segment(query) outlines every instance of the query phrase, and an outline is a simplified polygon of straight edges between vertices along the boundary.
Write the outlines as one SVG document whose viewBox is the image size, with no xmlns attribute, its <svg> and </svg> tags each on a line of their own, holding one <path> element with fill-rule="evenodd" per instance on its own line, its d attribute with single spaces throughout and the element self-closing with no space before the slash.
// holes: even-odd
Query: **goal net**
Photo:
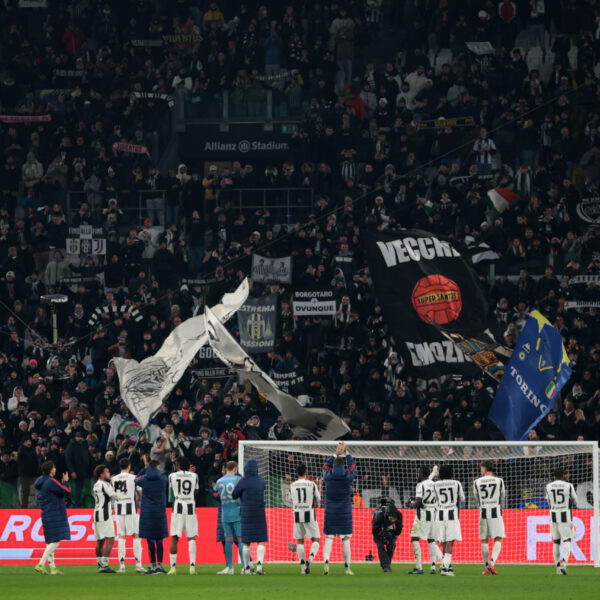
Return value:
<svg viewBox="0 0 600 600">
<path fill-rule="evenodd" d="M 353 493 L 353 533 L 351 544 L 353 562 L 378 561 L 377 553 L 370 529 L 372 515 L 383 499 L 392 499 L 403 514 L 404 527 L 396 547 L 394 561 L 409 563 L 414 560 L 410 538 L 415 512 L 410 506 L 415 495 L 418 469 L 421 465 L 452 464 L 455 478 L 461 481 L 467 500 L 460 514 L 462 541 L 455 544 L 453 563 L 481 563 L 481 546 L 478 537 L 478 512 L 474 505 L 472 489 L 473 481 L 480 476 L 479 464 L 483 460 L 493 460 L 496 466 L 496 474 L 504 479 L 506 490 L 506 505 L 503 510 L 506 533 L 499 562 L 518 564 L 553 564 L 548 505 L 544 498 L 546 484 L 553 480 L 553 470 L 559 466 L 566 467 L 577 494 L 578 506 L 573 512 L 575 531 L 570 562 L 575 564 L 600 566 L 598 549 L 600 522 L 598 518 L 598 447 L 596 442 L 532 443 L 528 442 L 482 443 L 455 442 L 451 443 L 421 442 L 408 443 L 386 442 L 347 442 L 348 451 L 356 460 L 357 473 Z M 335 450 L 336 442 L 286 442 L 242 441 L 239 450 L 240 470 L 247 459 L 257 460 L 260 475 L 267 481 L 266 497 L 269 540 L 266 560 L 278 562 L 294 561 L 298 558 L 293 549 L 293 516 L 291 508 L 290 484 L 295 480 L 295 468 L 301 461 L 307 465 L 309 478 L 318 484 L 324 503 L 323 464 Z M 330 561 L 342 561 L 341 544 L 335 543 Z M 421 541 L 423 562 L 429 561 L 429 550 L 425 541 Z M 323 510 L 321 506 L 316 512 L 322 533 Z M 316 560 L 322 561 L 323 533 L 321 547 Z"/>
</svg>

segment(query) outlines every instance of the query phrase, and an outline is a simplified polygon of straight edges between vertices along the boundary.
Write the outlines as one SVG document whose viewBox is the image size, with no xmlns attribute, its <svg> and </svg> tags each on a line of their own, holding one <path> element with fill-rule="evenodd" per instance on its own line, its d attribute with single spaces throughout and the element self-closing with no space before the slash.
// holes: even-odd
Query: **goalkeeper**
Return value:
<svg viewBox="0 0 600 600">
<path fill-rule="evenodd" d="M 396 545 L 397 539 L 401 533 L 403 528 L 403 518 L 401 513 L 396 507 L 392 499 L 382 501 L 380 508 L 375 511 L 372 521 L 372 532 L 374 541 L 377 547 L 380 564 L 385 573 L 391 572 L 391 564 Z"/>
</svg>

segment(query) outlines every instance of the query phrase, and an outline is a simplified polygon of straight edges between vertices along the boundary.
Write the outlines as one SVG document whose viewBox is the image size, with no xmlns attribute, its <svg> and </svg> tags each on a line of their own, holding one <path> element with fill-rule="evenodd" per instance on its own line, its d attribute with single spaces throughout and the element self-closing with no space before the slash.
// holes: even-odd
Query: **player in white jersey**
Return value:
<svg viewBox="0 0 600 600">
<path fill-rule="evenodd" d="M 437 503 L 434 486 L 434 480 L 438 477 L 439 469 L 436 464 L 431 471 L 426 465 L 419 468 L 418 477 L 419 481 L 416 488 L 415 499 L 413 505 L 416 511 L 411 534 L 411 540 L 415 561 L 415 568 L 408 574 L 423 574 L 420 542 L 421 538 L 428 541 L 431 565 L 430 574 L 436 574 L 436 560 L 441 562 L 442 554 L 435 540 Z"/>
<path fill-rule="evenodd" d="M 453 470 L 451 465 L 442 465 L 439 470 L 440 479 L 433 484 L 437 501 L 436 528 L 436 539 L 441 542 L 443 554 L 441 576 L 454 576 L 451 560 L 454 542 L 462 540 L 461 530 L 459 518 L 459 504 L 465 502 L 465 496 L 462 485 L 459 481 L 453 479 Z"/>
<path fill-rule="evenodd" d="M 553 556 L 556 567 L 557 574 L 567 575 L 567 565 L 571 550 L 571 540 L 574 534 L 574 527 L 572 517 L 572 509 L 577 506 L 577 496 L 573 485 L 567 481 L 569 472 L 562 468 L 557 468 L 554 472 L 555 480 L 547 485 L 545 496 L 550 508 L 550 514 L 551 522 L 550 529 L 553 542 Z M 563 540 L 563 559 L 560 558 L 560 544 Z"/>
<path fill-rule="evenodd" d="M 505 538 L 505 528 L 502 515 L 502 507 L 506 499 L 505 485 L 502 479 L 494 475 L 494 466 L 491 460 L 483 460 L 480 465 L 481 477 L 475 480 L 473 487 L 473 493 L 475 504 L 479 511 L 479 537 L 481 541 L 482 556 L 485 567 L 483 575 L 497 575 L 495 565 L 501 550 L 502 539 Z M 489 538 L 493 538 L 494 542 L 490 559 Z"/>
<path fill-rule="evenodd" d="M 179 539 L 185 531 L 188 541 L 190 564 L 189 571 L 190 575 L 195 575 L 196 545 L 195 539 L 198 534 L 198 524 L 196 512 L 195 495 L 199 488 L 198 477 L 196 473 L 190 471 L 190 461 L 185 457 L 178 457 L 176 461 L 177 471 L 169 475 L 169 490 L 173 495 L 173 506 L 170 527 L 171 538 L 170 555 L 170 569 L 168 575 L 176 575 L 177 549 Z"/>
<path fill-rule="evenodd" d="M 131 471 L 131 463 L 127 458 L 123 458 L 118 462 L 122 472 L 112 477 L 111 481 L 116 495 L 115 508 L 118 542 L 119 573 L 125 573 L 126 545 L 126 538 L 130 535 L 133 539 L 133 547 L 136 564 L 136 572 L 146 573 L 142 563 L 142 545 L 138 534 L 139 528 L 139 517 L 136 507 L 136 497 L 140 492 L 136 489 L 135 476 Z"/>
<path fill-rule="evenodd" d="M 112 501 L 116 499 L 116 495 L 110 481 L 110 473 L 107 466 L 101 463 L 94 470 L 94 476 L 97 480 L 92 489 L 94 501 L 94 531 L 96 542 L 96 553 L 99 573 L 117 573 L 108 566 L 109 558 L 114 542 L 115 531 L 112 513 Z"/>
<path fill-rule="evenodd" d="M 309 574 L 311 564 L 319 550 L 320 532 L 314 508 L 319 506 L 321 499 L 319 491 L 315 483 L 307 478 L 307 466 L 301 462 L 296 469 L 297 480 L 291 484 L 290 489 L 294 519 L 294 526 L 293 535 L 297 545 L 297 551 L 301 567 L 301 574 Z M 309 537 L 312 543 L 308 560 L 305 560 L 305 537 Z"/>
</svg>

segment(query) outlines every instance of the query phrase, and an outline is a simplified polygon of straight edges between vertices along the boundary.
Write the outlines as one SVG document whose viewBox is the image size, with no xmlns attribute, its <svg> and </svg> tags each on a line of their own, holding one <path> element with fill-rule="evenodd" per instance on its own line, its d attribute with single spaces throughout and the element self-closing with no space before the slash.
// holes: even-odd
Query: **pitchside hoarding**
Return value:
<svg viewBox="0 0 600 600">
<path fill-rule="evenodd" d="M 503 541 L 500 563 L 553 564 L 548 511 L 529 509 L 506 509 L 504 515 L 507 538 Z M 40 558 L 45 545 L 39 510 L 6 510 L 0 510 L 0 564 L 32 564 Z M 61 543 L 56 552 L 57 563 L 95 564 L 95 543 L 93 532 L 92 510 L 68 510 L 72 539 Z M 284 562 L 298 559 L 287 547 L 292 540 L 293 516 L 290 508 L 267 508 L 269 539 L 266 561 Z M 222 544 L 216 542 L 217 508 L 199 508 L 197 512 L 199 523 L 199 534 L 197 541 L 197 564 L 214 564 L 224 562 Z M 481 548 L 478 536 L 478 510 L 466 509 L 461 511 L 462 542 L 456 542 L 453 553 L 453 563 L 481 563 Z M 590 565 L 593 561 L 593 522 L 592 509 L 574 510 L 575 534 L 572 545 L 570 564 Z M 377 552 L 370 533 L 372 513 L 371 509 L 354 509 L 354 532 L 352 543 L 353 562 L 364 562 L 370 554 L 377 562 Z M 414 561 L 410 539 L 410 533 L 415 510 L 403 509 L 404 528 L 397 545 L 394 561 L 410 563 Z M 187 544 L 179 544 L 178 563 L 188 563 Z M 341 544 L 335 543 L 331 561 L 342 561 Z M 132 563 L 131 539 L 128 539 L 128 564 Z M 318 509 L 317 516 L 322 529 L 323 509 Z M 117 563 L 117 549 L 115 544 L 111 561 Z M 144 562 L 148 563 L 147 549 L 144 543 Z M 322 561 L 322 549 L 317 556 L 317 562 Z"/>
</svg>

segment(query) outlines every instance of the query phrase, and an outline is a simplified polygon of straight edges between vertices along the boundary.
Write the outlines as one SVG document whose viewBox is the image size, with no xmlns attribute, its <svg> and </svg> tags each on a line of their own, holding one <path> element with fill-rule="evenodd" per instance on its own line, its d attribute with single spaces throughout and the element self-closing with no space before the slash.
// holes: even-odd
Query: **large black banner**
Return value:
<svg viewBox="0 0 600 600">
<path fill-rule="evenodd" d="M 453 342 L 441 333 L 440 328 L 461 333 L 465 336 L 480 335 L 488 328 L 488 302 L 479 284 L 477 274 L 450 241 L 443 240 L 428 232 L 417 230 L 404 230 L 390 233 L 365 232 L 369 264 L 376 292 L 382 305 L 384 316 L 407 364 L 412 367 L 415 375 L 427 379 L 446 374 L 475 374 L 478 368 Z"/>
</svg>

